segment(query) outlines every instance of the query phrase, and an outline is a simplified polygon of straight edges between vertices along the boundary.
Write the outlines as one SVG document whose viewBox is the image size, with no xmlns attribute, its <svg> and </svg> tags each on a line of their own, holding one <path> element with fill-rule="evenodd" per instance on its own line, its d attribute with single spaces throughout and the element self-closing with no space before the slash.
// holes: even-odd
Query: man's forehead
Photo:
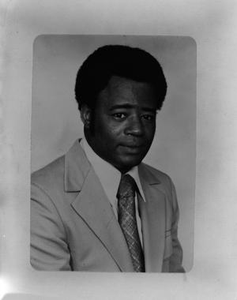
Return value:
<svg viewBox="0 0 237 300">
<path fill-rule="evenodd" d="M 141 82 L 135 81 L 131 79 L 115 76 L 113 76 L 109 81 L 107 86 L 99 93 L 98 101 L 103 101 L 103 105 L 114 106 L 120 106 L 126 108 L 132 108 L 132 106 L 138 106 L 136 105 L 142 106 L 145 108 L 156 108 L 156 99 L 153 87 L 149 84 L 145 82 Z"/>
<path fill-rule="evenodd" d="M 109 80 L 107 86 L 104 88 L 110 90 L 114 90 L 124 89 L 128 88 L 135 89 L 140 87 L 141 88 L 145 87 L 146 88 L 152 89 L 153 88 L 151 84 L 146 82 L 141 81 L 137 81 L 133 79 L 125 77 L 117 76 L 118 75 L 113 75 Z"/>
<path fill-rule="evenodd" d="M 110 111 L 123 109 L 130 110 L 138 108 L 144 111 L 151 112 L 155 112 L 156 110 L 156 108 L 152 106 L 148 106 L 150 105 L 145 102 L 143 103 L 141 104 L 143 105 L 136 104 L 138 103 L 134 104 L 130 104 L 126 103 L 117 104 L 113 105 L 113 103 L 109 108 Z"/>
</svg>

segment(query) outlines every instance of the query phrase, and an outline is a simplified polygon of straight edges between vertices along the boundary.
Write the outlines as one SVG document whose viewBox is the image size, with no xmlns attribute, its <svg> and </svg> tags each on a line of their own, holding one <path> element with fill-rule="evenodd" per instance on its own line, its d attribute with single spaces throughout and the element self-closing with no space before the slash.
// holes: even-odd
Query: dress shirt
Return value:
<svg viewBox="0 0 237 300">
<path fill-rule="evenodd" d="M 113 209 L 113 212 L 118 220 L 118 200 L 116 196 L 121 177 L 121 173 L 114 167 L 112 165 L 101 158 L 95 153 L 84 137 L 80 142 L 80 143 L 87 157 L 100 181 L 103 188 L 108 198 Z M 139 190 L 140 195 L 143 201 L 145 201 L 145 197 L 142 188 L 138 172 L 138 167 L 136 166 L 130 170 L 126 173 L 133 177 L 136 183 Z M 138 230 L 141 242 L 143 245 L 142 236 L 142 232 L 141 221 L 137 201 L 138 203 L 137 194 L 136 192 L 135 204 L 136 202 L 136 215 Z"/>
</svg>

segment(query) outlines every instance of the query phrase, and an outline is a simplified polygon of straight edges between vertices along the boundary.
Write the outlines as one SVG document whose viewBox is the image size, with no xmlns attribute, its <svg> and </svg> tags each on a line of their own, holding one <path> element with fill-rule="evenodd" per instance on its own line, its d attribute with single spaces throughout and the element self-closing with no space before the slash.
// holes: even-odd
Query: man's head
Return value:
<svg viewBox="0 0 237 300">
<path fill-rule="evenodd" d="M 113 45 L 102 47 L 98 49 L 87 58 L 79 70 L 77 76 L 75 90 L 76 97 L 84 126 L 84 130 L 87 141 L 94 151 L 103 159 L 107 161 L 123 173 L 140 163 L 147 153 L 150 147 L 154 137 L 156 125 L 156 111 L 161 109 L 166 94 L 167 86 L 166 81 L 161 66 L 155 58 L 143 50 L 126 46 Z"/>
</svg>

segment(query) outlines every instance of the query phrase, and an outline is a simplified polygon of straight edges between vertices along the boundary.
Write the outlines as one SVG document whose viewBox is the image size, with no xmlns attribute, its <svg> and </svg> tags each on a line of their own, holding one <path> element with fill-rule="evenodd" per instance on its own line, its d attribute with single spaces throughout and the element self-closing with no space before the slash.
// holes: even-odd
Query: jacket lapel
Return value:
<svg viewBox="0 0 237 300">
<path fill-rule="evenodd" d="M 162 272 L 162 267 L 163 259 L 165 243 L 165 198 L 164 194 L 160 188 L 160 182 L 142 163 L 139 167 L 139 174 L 143 191 L 146 199 L 146 203 L 139 197 L 139 203 L 142 223 L 143 239 L 144 253 L 146 265 L 146 272 Z"/>
<path fill-rule="evenodd" d="M 98 178 L 87 159 L 85 154 L 78 142 L 77 141 L 68 153 L 67 152 L 65 163 L 65 190 L 68 192 L 79 192 L 78 195 L 72 204 L 74 209 L 90 228 L 108 251 L 118 266 L 121 271 L 132 272 L 133 268 L 129 252 L 123 235 L 108 199 Z"/>
</svg>

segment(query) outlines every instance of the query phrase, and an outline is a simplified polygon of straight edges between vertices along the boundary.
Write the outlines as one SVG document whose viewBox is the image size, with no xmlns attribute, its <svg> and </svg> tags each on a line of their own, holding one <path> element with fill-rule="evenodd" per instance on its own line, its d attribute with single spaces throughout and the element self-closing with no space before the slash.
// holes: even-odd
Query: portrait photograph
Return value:
<svg viewBox="0 0 237 300">
<path fill-rule="evenodd" d="M 234 0 L 218 1 L 170 1 L 80 0 L 56 1 L 2 0 L 0 6 L 0 59 L 1 169 L 0 192 L 0 299 L 6 300 L 121 299 L 125 300 L 196 299 L 236 300 L 237 259 L 236 186 L 237 159 L 236 150 L 237 113 L 236 96 L 236 19 L 237 7 Z"/>
<path fill-rule="evenodd" d="M 110 112 L 102 133 L 96 130 L 92 135 L 95 142 L 91 142 L 98 156 L 110 164 L 104 164 L 89 153 L 93 148 L 82 143 L 91 139 L 84 136 L 83 109 L 78 109 L 76 98 L 93 98 L 93 86 L 102 91 L 108 86 L 108 78 L 105 84 L 100 77 L 107 76 L 104 70 L 111 69 L 110 78 L 128 78 L 137 83 L 152 81 L 157 89 L 156 103 L 160 98 L 159 94 L 163 88 L 161 80 L 151 66 L 142 67 L 148 63 L 141 53 L 136 60 L 137 48 L 150 52 L 161 65 L 166 79 L 167 91 L 161 108 L 155 108 L 155 113 L 139 112 L 139 119 L 154 118 L 156 128 L 153 142 L 150 149 L 138 148 L 138 153 L 145 151 L 144 162 L 168 175 L 174 183 L 174 189 L 162 182 L 157 187 L 153 195 L 145 194 L 145 186 L 140 187 L 143 196 L 149 220 L 152 224 L 147 225 L 141 211 L 136 221 L 141 219 L 140 237 L 145 258 L 145 272 L 187 272 L 192 268 L 194 233 L 195 175 L 196 159 L 195 155 L 196 143 L 196 47 L 194 39 L 187 37 L 132 36 L 66 36 L 43 35 L 35 38 L 33 57 L 32 112 L 32 152 L 31 161 L 32 173 L 31 230 L 31 265 L 39 270 L 110 271 L 133 270 L 124 262 L 127 252 L 122 248 L 117 254 L 110 244 L 98 231 L 103 231 L 104 236 L 112 234 L 113 242 L 121 246 L 122 240 L 116 229 L 108 229 L 103 218 L 112 218 L 116 224 L 119 217 L 114 219 L 110 211 L 108 217 L 101 212 L 103 206 L 107 207 L 103 202 L 99 205 L 98 192 L 104 198 L 115 199 L 119 184 L 120 172 L 115 172 L 124 162 L 119 164 L 117 156 L 122 156 L 121 160 L 135 160 L 129 164 L 125 173 L 141 161 L 134 149 L 126 151 L 121 146 L 112 145 L 111 136 L 107 131 L 109 127 L 121 128 L 121 124 L 125 124 L 124 134 L 116 135 L 116 142 L 124 145 L 150 143 L 148 139 L 136 124 L 137 120 L 130 109 L 122 107 Z M 81 145 L 106 194 L 100 191 L 92 178 L 88 183 L 83 179 L 79 184 L 81 174 L 79 170 L 71 178 L 72 167 L 75 168 L 80 152 L 74 155 L 71 168 L 68 156 L 75 141 Z M 78 92 L 76 86 L 77 71 L 89 55 L 98 48 L 106 52 L 106 58 L 101 54 L 94 58 L 97 62 L 90 66 L 88 61 L 89 71 L 84 71 L 78 81 Z M 56 182 L 49 183 L 52 178 L 63 177 L 65 181 L 77 181 L 80 187 L 70 188 L 57 186 Z M 126 104 L 125 98 L 135 98 L 126 90 L 117 96 L 114 105 Z M 179 210 L 169 213 L 170 198 L 169 193 L 177 193 L 176 199 Z M 63 225 L 69 230 L 65 234 L 54 228 L 59 213 Z M 62 187 L 67 191 L 62 197 L 62 202 L 70 202 L 67 214 L 58 199 Z M 153 130 L 150 121 L 141 123 L 151 134 Z M 54 167 L 50 161 L 55 161 L 56 165 L 62 163 L 62 175 Z M 82 248 L 81 244 L 88 234 L 93 236 L 87 240 L 90 245 Z M 140 181 L 150 181 L 152 175 L 139 175 Z M 141 106 L 146 107 L 147 94 L 141 97 Z M 110 149 L 109 154 L 103 148 L 97 147 L 96 143 L 101 144 Z M 102 257 L 109 252 L 108 267 Z M 52 201 L 57 210 L 45 206 Z M 174 261 L 167 266 L 168 257 L 175 257 Z M 163 181 L 163 175 L 157 174 L 157 180 Z M 115 216 L 120 213 L 115 203 Z M 170 218 L 177 228 L 168 224 Z M 135 78 L 140 72 L 144 79 Z M 130 132 L 126 133 L 127 127 L 134 127 Z M 71 225 L 67 219 L 76 218 Z M 95 227 L 91 219 L 98 219 Z M 78 164 L 78 169 L 82 168 L 82 160 Z M 90 71 L 88 82 L 84 79 Z M 58 162 L 58 158 L 63 156 L 63 162 Z M 96 123 L 95 127 L 102 127 L 101 123 Z M 87 183 L 91 194 L 86 192 Z M 67 245 L 68 249 L 77 248 L 68 251 L 63 248 Z M 152 220 L 151 209 L 154 214 L 154 222 Z M 85 88 L 85 96 L 81 96 L 82 92 Z M 94 138 L 102 134 L 103 138 Z M 116 85 L 109 88 L 116 90 Z M 84 200 L 86 207 L 81 207 Z M 66 245 L 60 244 L 67 240 Z M 104 113 L 98 109 L 98 114 Z M 151 207 L 149 201 L 154 202 Z M 111 98 L 116 98 L 112 93 Z M 113 48 L 103 48 L 109 46 Z"/>
</svg>

